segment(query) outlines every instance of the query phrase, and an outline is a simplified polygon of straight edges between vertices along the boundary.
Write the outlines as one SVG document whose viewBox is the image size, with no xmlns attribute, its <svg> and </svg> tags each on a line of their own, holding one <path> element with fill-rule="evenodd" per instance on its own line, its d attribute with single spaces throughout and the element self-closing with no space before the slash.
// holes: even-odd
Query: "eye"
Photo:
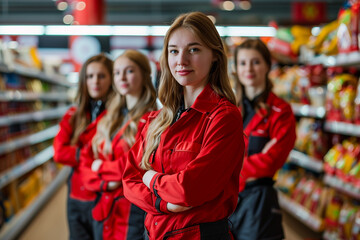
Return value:
<svg viewBox="0 0 360 240">
<path fill-rule="evenodd" d="M 88 74 L 87 76 L 86 74 L 86 79 L 90 79 L 94 76 L 92 74 Z"/>
<path fill-rule="evenodd" d="M 244 61 L 240 61 L 239 64 L 241 66 L 245 66 L 246 64 L 246 62 Z"/>
<path fill-rule="evenodd" d="M 121 73 L 118 71 L 114 71 L 113 74 L 115 76 L 117 76 Z"/>
<path fill-rule="evenodd" d="M 192 48 L 188 51 L 190 51 L 190 53 L 195 53 L 200 51 L 200 49 L 198 48 Z"/>
<path fill-rule="evenodd" d="M 128 68 L 127 73 L 133 73 L 135 71 L 133 69 L 129 69 Z"/>
<path fill-rule="evenodd" d="M 98 77 L 102 79 L 103 78 L 105 78 L 105 74 L 104 73 L 100 73 Z"/>
<path fill-rule="evenodd" d="M 169 53 L 172 54 L 177 54 L 178 52 L 178 50 L 174 49 L 169 49 Z"/>
<path fill-rule="evenodd" d="M 258 65 L 259 63 L 260 65 L 260 60 L 256 59 L 255 60 L 254 58 L 253 63 Z"/>
</svg>

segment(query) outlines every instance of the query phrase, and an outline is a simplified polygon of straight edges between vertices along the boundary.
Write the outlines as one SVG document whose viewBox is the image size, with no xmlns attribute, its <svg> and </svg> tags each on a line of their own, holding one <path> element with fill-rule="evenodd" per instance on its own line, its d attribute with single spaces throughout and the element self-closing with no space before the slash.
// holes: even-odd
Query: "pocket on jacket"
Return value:
<svg viewBox="0 0 360 240">
<path fill-rule="evenodd" d="M 201 238 L 199 225 L 195 225 L 195 226 L 188 227 L 177 230 L 176 230 L 169 232 L 166 233 L 163 239 L 170 240 L 200 240 Z"/>
<path fill-rule="evenodd" d="M 183 170 L 192 160 L 196 158 L 199 153 L 201 149 L 201 144 L 195 142 L 191 142 L 184 141 L 177 143 L 172 151 L 171 158 L 171 169 L 176 172 Z"/>
</svg>

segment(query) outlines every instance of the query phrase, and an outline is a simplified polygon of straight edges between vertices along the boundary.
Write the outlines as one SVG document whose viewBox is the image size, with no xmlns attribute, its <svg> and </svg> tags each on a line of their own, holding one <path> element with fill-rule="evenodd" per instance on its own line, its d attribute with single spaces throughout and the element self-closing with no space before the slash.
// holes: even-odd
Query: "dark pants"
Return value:
<svg viewBox="0 0 360 240">
<path fill-rule="evenodd" d="M 92 218 L 91 211 L 94 206 L 94 201 L 82 201 L 74 199 L 68 197 L 67 208 L 67 215 L 69 227 L 70 236 L 70 240 L 93 240 L 93 222 Z"/>
<path fill-rule="evenodd" d="M 239 198 L 237 207 L 234 213 L 230 217 L 229 219 L 232 224 L 231 231 L 235 239 L 236 240 L 279 240 L 284 239 L 284 235 L 282 225 L 282 217 L 279 205 L 276 191 L 273 187 L 273 180 L 269 178 L 262 178 L 249 183 L 248 183 L 243 191 L 239 193 Z"/>
</svg>

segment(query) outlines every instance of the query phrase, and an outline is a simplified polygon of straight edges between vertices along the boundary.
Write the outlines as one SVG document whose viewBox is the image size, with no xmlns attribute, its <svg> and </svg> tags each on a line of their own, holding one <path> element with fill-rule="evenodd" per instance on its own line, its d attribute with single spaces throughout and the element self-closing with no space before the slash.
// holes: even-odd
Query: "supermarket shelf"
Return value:
<svg viewBox="0 0 360 240">
<path fill-rule="evenodd" d="M 342 122 L 331 121 L 327 121 L 326 123 L 325 121 L 325 127 L 324 125 L 325 130 L 326 130 L 333 133 L 341 134 L 353 136 L 360 137 L 360 125 L 358 125 Z"/>
<path fill-rule="evenodd" d="M 296 103 L 291 103 L 291 106 L 293 111 L 296 116 L 311 117 L 319 118 L 322 119 L 325 117 L 326 113 L 326 111 L 324 107 L 316 107 L 309 105 L 300 104 Z"/>
<path fill-rule="evenodd" d="M 321 55 L 311 58 L 311 60 L 305 62 L 310 65 L 314 65 L 321 64 L 327 67 L 338 66 L 352 66 L 359 67 L 360 63 L 360 53 L 358 52 L 350 52 L 352 53 L 347 53 L 339 54 L 335 56 L 331 56 Z"/>
<path fill-rule="evenodd" d="M 39 143 L 50 139 L 54 137 L 57 133 L 59 129 L 59 125 L 55 125 L 39 132 L 8 142 L 6 142 L 2 144 L 0 144 L 0 155 L 3 154 L 11 152 L 17 149 L 22 147 Z"/>
<path fill-rule="evenodd" d="M 360 200 L 360 188 L 358 188 L 349 183 L 347 183 L 343 181 L 335 176 L 327 175 L 325 175 L 324 178 L 324 182 L 330 186 L 343 193 L 347 195 L 356 199 Z"/>
<path fill-rule="evenodd" d="M 320 218 L 308 211 L 306 208 L 292 200 L 284 194 L 278 191 L 279 201 L 280 207 L 292 215 L 311 229 L 316 232 L 322 232 L 324 229 L 324 221 Z"/>
<path fill-rule="evenodd" d="M 71 169 L 70 167 L 63 167 L 56 177 L 44 191 L 40 193 L 40 194 L 32 204 L 21 213 L 14 216 L 10 222 L 3 227 L 0 233 L 0 239 L 9 240 L 17 239 L 27 226 L 38 213 L 42 208 L 48 201 L 58 190 L 66 180 L 70 173 Z"/>
<path fill-rule="evenodd" d="M 52 158 L 54 152 L 53 150 L 53 146 L 50 146 L 40 152 L 36 155 L 35 156 L 28 159 L 24 162 L 19 164 L 0 175 L 0 189 L 12 181 L 46 162 Z"/>
<path fill-rule="evenodd" d="M 74 86 L 72 84 L 68 82 L 64 76 L 60 75 L 52 75 L 46 74 L 36 69 L 33 69 L 20 66 L 16 66 L 12 68 L 9 67 L 2 64 L 0 68 L 0 72 L 9 73 L 15 73 L 21 75 L 25 77 L 34 78 L 38 79 L 51 83 L 68 87 Z"/>
<path fill-rule="evenodd" d="M 0 127 L 5 126 L 12 125 L 10 124 L 24 123 L 33 121 L 35 122 L 52 119 L 57 119 L 62 117 L 66 112 L 69 108 L 71 106 L 62 106 L 64 107 L 59 107 L 57 108 L 29 113 L 18 114 L 14 115 L 0 117 Z"/>
<path fill-rule="evenodd" d="M 37 93 L 21 91 L 3 91 L 5 92 L 0 92 L 0 101 L 34 101 L 38 100 L 47 101 L 71 101 L 71 98 L 67 92 L 57 92 Z"/>
<path fill-rule="evenodd" d="M 316 159 L 301 152 L 296 150 L 292 150 L 290 153 L 289 157 L 290 161 L 291 162 L 297 165 L 302 167 L 316 172 L 321 173 L 323 172 L 323 162 L 320 160 Z"/>
</svg>

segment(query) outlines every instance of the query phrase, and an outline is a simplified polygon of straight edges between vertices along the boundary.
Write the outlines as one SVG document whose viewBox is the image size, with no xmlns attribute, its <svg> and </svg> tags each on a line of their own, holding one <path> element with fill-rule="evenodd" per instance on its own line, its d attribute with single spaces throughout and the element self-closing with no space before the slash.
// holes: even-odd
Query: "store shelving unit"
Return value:
<svg viewBox="0 0 360 240">
<path fill-rule="evenodd" d="M 286 210 L 286 211 L 292 215 L 311 229 L 316 232 L 322 232 L 324 229 L 324 220 L 313 214 L 311 212 L 301 205 L 297 203 L 288 197 L 284 194 L 278 191 L 279 203 L 281 207 L 281 208 Z"/>
<path fill-rule="evenodd" d="M 318 173 L 324 183 L 342 193 L 355 199 L 360 200 L 360 188 L 343 181 L 337 177 L 327 174 L 323 175 L 324 171 L 324 167 L 323 160 L 314 159 L 314 158 L 296 150 L 291 150 L 289 157 L 289 161 L 301 167 L 312 171 Z M 315 107 L 308 105 L 299 104 L 295 103 L 291 103 L 292 109 L 295 115 L 299 117 L 306 117 L 320 119 L 324 121 L 324 130 L 331 133 L 342 134 L 340 135 L 360 137 L 360 125 L 353 124 L 349 123 L 332 121 L 326 120 L 326 109 L 323 107 Z M 286 211 L 315 232 L 323 232 L 325 229 L 325 225 L 324 220 L 310 213 L 308 209 L 295 202 L 283 193 L 279 192 L 279 202 L 282 209 Z M 324 55 L 313 57 L 302 62 L 308 65 L 314 65 L 321 64 L 326 67 L 340 66 L 360 68 L 360 53 L 358 52 L 347 54 L 340 54 L 336 56 L 326 56 Z"/>
<path fill-rule="evenodd" d="M 296 150 L 292 150 L 290 153 L 289 158 L 290 162 L 291 162 L 297 165 L 306 169 L 308 169 L 318 173 L 322 173 L 323 171 L 323 164 L 322 160 L 316 159 L 301 152 Z"/>
<path fill-rule="evenodd" d="M 66 81 L 65 77 L 53 74 L 49 75 L 41 72 L 37 70 L 25 68 L 20 66 L 10 67 L 0 64 L 0 74 L 15 74 L 27 79 L 37 79 L 50 84 L 52 91 L 48 92 L 37 92 L 10 90 L 0 91 L 0 102 L 24 102 L 24 103 L 37 101 L 55 103 L 56 106 L 47 107 L 33 112 L 24 112 L 8 115 L 4 115 L 0 116 L 0 127 L 8 127 L 15 124 L 22 124 L 33 123 L 50 120 L 59 120 L 71 105 L 71 97 L 68 90 L 73 85 Z M 17 212 L 0 230 L 0 239 L 16 239 L 19 235 L 50 198 L 66 180 L 70 172 L 70 168 L 62 167 L 50 184 L 46 185 L 29 205 Z M 0 190 L 6 187 L 10 187 L 11 191 L 15 190 L 18 181 L 26 176 L 36 169 L 41 167 L 52 159 L 53 155 L 53 146 L 47 146 L 29 158 L 25 159 L 15 166 L 0 173 Z M 53 121 L 52 125 L 44 129 L 32 133 L 25 136 L 15 138 L 4 142 L 0 142 L 0 156 L 4 156 L 22 148 L 35 145 L 53 139 L 59 130 L 59 126 Z"/>
</svg>

